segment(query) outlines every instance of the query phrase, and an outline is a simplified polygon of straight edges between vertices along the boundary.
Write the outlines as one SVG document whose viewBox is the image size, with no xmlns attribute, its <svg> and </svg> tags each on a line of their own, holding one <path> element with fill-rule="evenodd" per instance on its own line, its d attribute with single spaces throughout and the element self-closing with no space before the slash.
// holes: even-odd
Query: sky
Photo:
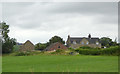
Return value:
<svg viewBox="0 0 120 74">
<path fill-rule="evenodd" d="M 117 36 L 118 39 L 118 3 L 116 2 L 3 2 L 2 5 L 2 21 L 4 21 L 10 26 L 9 30 L 10 28 L 9 36 L 12 38 L 16 38 L 17 40 L 17 42 L 23 43 L 27 40 L 29 40 L 35 44 L 39 42 L 42 43 L 48 42 L 50 38 L 56 35 L 61 37 L 62 39 L 66 41 L 69 34 L 72 37 L 88 37 L 88 34 L 91 34 L 92 37 L 100 37 L 98 38 L 105 37 L 109 37 L 113 39 L 113 42 Z"/>
</svg>

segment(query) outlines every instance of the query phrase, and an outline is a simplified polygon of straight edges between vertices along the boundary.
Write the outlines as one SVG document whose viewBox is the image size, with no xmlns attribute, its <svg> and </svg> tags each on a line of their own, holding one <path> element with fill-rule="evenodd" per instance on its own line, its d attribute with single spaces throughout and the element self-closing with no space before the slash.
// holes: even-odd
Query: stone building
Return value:
<svg viewBox="0 0 120 74">
<path fill-rule="evenodd" d="M 68 34 L 68 38 L 66 43 L 67 45 L 67 47 L 71 48 L 75 48 L 73 49 L 78 48 L 83 46 L 87 46 L 95 48 L 101 48 L 101 43 L 99 38 L 91 37 L 90 33 L 87 38 L 85 37 L 70 37 Z"/>
<path fill-rule="evenodd" d="M 27 40 L 24 44 L 20 46 L 20 51 L 30 51 L 34 50 L 34 45 L 31 41 Z"/>
<path fill-rule="evenodd" d="M 55 42 L 57 43 L 54 43 L 49 46 L 44 50 L 49 51 L 54 51 L 58 49 L 64 49 L 64 50 L 68 48 L 63 44 L 59 42 Z"/>
</svg>

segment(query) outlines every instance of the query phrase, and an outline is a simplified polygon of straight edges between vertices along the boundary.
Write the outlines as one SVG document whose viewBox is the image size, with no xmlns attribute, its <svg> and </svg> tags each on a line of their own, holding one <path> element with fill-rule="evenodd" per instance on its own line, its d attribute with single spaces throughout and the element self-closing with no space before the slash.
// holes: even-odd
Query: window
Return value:
<svg viewBox="0 0 120 74">
<path fill-rule="evenodd" d="M 57 47 L 60 48 L 60 46 Z"/>
<path fill-rule="evenodd" d="M 73 44 L 76 44 L 76 41 L 73 41 Z"/>
<path fill-rule="evenodd" d="M 84 44 L 84 42 L 81 43 Z"/>
<path fill-rule="evenodd" d="M 89 43 L 90 42 L 85 43 L 88 45 Z"/>
<path fill-rule="evenodd" d="M 97 45 L 100 43 L 96 42 L 96 46 Z"/>
</svg>

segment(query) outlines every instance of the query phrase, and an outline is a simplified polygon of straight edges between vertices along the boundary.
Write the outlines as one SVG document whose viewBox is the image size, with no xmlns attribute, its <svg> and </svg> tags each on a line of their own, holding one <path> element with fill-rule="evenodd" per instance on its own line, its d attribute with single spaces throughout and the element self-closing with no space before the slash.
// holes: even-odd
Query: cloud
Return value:
<svg viewBox="0 0 120 74">
<path fill-rule="evenodd" d="M 117 36 L 117 19 L 118 13 L 117 15 L 118 8 L 117 3 L 113 2 L 71 2 L 70 3 L 66 2 L 36 2 L 38 3 L 32 2 L 24 2 L 14 3 L 10 2 L 12 3 L 3 3 L 2 8 L 3 6 L 3 20 L 10 24 L 10 28 L 11 32 L 10 31 L 10 36 L 18 39 L 18 41 L 22 41 L 22 42 L 27 39 L 31 39 L 32 40 L 36 43 L 37 42 L 45 42 L 49 40 L 49 38 L 55 35 L 59 35 L 65 39 L 65 41 L 68 34 L 75 36 L 87 36 L 88 33 L 92 33 L 94 37 L 95 36 L 111 36 L 111 38 L 115 38 L 113 37 Z M 14 36 L 13 35 L 14 33 Z"/>
</svg>

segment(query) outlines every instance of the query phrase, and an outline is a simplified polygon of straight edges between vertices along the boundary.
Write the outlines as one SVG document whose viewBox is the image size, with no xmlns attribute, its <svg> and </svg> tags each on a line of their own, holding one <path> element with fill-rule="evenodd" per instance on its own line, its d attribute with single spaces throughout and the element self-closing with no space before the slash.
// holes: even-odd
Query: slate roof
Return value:
<svg viewBox="0 0 120 74">
<path fill-rule="evenodd" d="M 84 40 L 84 38 L 89 41 L 90 44 L 96 44 L 94 43 L 99 42 L 100 44 L 100 39 L 98 38 L 92 38 L 80 37 L 70 37 L 70 41 L 72 44 L 75 39 L 76 43 L 80 43 L 83 38 Z"/>
</svg>

